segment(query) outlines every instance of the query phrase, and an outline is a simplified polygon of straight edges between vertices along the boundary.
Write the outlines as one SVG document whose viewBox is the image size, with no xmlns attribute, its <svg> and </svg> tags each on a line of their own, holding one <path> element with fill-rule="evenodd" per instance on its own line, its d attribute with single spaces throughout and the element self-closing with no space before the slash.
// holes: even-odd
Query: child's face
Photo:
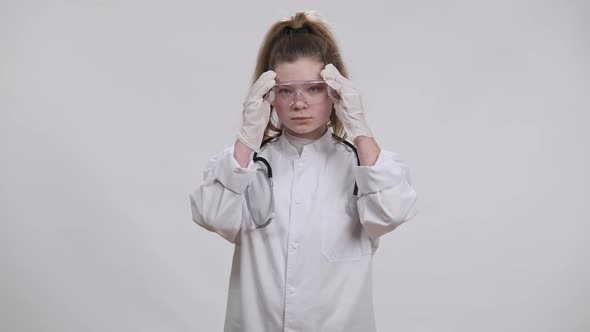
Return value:
<svg viewBox="0 0 590 332">
<path fill-rule="evenodd" d="M 324 83 L 311 83 L 307 84 L 302 84 L 275 86 L 275 96 L 273 104 L 281 123 L 285 126 L 288 133 L 298 137 L 311 138 L 316 138 L 320 136 L 324 133 L 332 108 L 332 101 L 328 95 L 328 86 Z M 324 66 L 322 62 L 309 58 L 300 58 L 294 62 L 288 63 L 280 63 L 275 66 L 276 78 L 277 84 L 292 82 L 322 80 L 320 73 Z M 296 120 L 297 117 L 305 117 L 306 119 L 300 120 Z"/>
</svg>

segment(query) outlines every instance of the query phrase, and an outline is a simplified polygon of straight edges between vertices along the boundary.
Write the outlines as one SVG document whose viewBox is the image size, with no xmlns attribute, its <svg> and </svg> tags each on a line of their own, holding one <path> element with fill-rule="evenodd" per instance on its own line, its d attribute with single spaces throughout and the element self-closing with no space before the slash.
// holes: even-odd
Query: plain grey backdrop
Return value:
<svg viewBox="0 0 590 332">
<path fill-rule="evenodd" d="M 241 121 L 241 106 L 251 82 L 257 50 L 268 27 L 277 20 L 305 9 L 315 9 L 333 26 L 352 80 L 363 94 L 366 116 L 380 146 L 398 152 L 409 163 L 419 200 L 417 217 L 384 237 L 374 259 L 375 310 L 379 331 L 518 331 L 590 331 L 589 158 L 589 145 L 590 9 L 587 1 L 407 1 L 373 2 L 251 1 L 243 2 L 149 1 L 0 1 L 0 264 L 0 331 L 222 331 L 233 245 L 197 226 L 191 219 L 188 194 L 201 183 L 205 162 L 233 142 Z"/>
</svg>

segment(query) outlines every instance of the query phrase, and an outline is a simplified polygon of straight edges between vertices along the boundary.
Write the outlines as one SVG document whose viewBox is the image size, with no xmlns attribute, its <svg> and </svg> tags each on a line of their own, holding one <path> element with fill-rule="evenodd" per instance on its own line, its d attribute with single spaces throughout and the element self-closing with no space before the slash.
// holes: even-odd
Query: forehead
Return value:
<svg viewBox="0 0 590 332">
<path fill-rule="evenodd" d="M 322 62 L 309 58 L 301 58 L 293 62 L 286 62 L 277 64 L 274 70 L 277 74 L 275 79 L 277 83 L 285 82 L 298 81 L 318 80 L 321 79 L 320 73 L 324 66 Z"/>
</svg>

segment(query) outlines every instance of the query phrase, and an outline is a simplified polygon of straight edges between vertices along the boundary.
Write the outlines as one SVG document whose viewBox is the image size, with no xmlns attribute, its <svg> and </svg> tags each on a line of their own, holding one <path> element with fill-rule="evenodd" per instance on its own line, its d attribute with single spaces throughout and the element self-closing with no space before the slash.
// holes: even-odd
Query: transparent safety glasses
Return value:
<svg viewBox="0 0 590 332">
<path fill-rule="evenodd" d="M 272 90 L 274 94 L 274 103 L 275 103 L 281 106 L 292 106 L 295 102 L 297 95 L 300 95 L 304 102 L 308 105 L 314 105 L 325 101 L 329 98 L 330 88 L 324 80 L 311 80 L 309 81 L 294 81 L 275 84 Z"/>
</svg>

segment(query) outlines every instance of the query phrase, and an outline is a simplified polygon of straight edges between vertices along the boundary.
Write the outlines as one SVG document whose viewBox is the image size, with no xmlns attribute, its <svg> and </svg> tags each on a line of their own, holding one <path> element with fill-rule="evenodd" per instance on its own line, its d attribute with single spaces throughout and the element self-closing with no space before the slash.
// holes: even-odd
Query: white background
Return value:
<svg viewBox="0 0 590 332">
<path fill-rule="evenodd" d="M 379 331 L 496 332 L 590 331 L 589 175 L 590 7 L 586 1 L 396 1 L 379 4 L 366 2 L 256 1 L 68 1 L 40 2 L 0 0 L 0 331 L 222 331 L 233 245 L 196 225 L 191 218 L 188 194 L 200 184 L 205 162 L 233 142 L 241 121 L 241 105 L 250 84 L 258 48 L 267 29 L 274 21 L 304 9 L 316 9 L 332 25 L 353 81 L 363 94 L 366 116 L 380 146 L 399 153 L 408 162 L 419 197 L 417 217 L 386 236 L 374 258 L 375 308 Z"/>
</svg>

